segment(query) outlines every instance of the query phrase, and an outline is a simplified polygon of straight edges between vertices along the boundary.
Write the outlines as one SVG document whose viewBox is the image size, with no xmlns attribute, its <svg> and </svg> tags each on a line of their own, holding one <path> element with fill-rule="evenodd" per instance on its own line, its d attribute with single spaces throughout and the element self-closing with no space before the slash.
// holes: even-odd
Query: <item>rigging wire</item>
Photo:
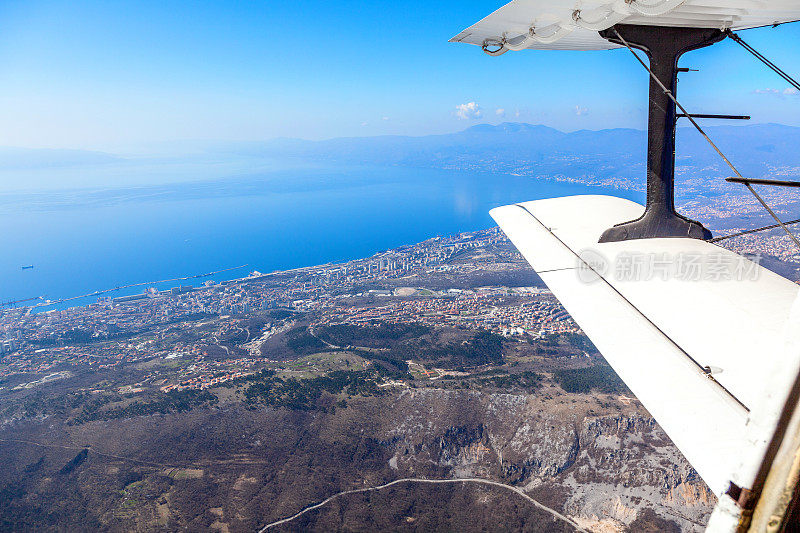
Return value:
<svg viewBox="0 0 800 533">
<path fill-rule="evenodd" d="M 725 34 L 762 62 L 800 92 L 800 84 L 793 78 L 743 40 L 738 34 L 734 33 L 728 28 L 725 32 Z"/>
<path fill-rule="evenodd" d="M 800 249 L 800 241 L 786 226 L 774 212 L 761 198 L 733 164 L 710 138 L 695 120 L 691 114 L 679 103 L 671 90 L 665 86 L 663 82 L 657 77 L 649 67 L 634 50 L 631 46 L 621 35 L 616 27 L 612 28 L 618 39 L 622 42 L 637 60 L 648 72 L 650 76 L 659 86 L 668 97 L 685 115 L 691 123 L 736 175 L 736 176 L 742 180 L 750 191 L 773 218 L 794 242 L 796 246 Z"/>
<path fill-rule="evenodd" d="M 773 229 L 780 227 L 779 223 L 770 225 L 754 229 L 751 229 L 743 231 L 728 235 L 725 235 L 713 238 L 708 241 L 712 243 L 757 232 Z M 800 219 L 797 219 L 783 223 L 788 226 L 789 225 L 800 223 Z"/>
<path fill-rule="evenodd" d="M 777 215 L 765 202 L 757 193 L 754 189 L 750 183 L 744 183 L 749 190 L 776 221 L 787 234 L 793 239 L 799 250 L 800 248 L 800 242 L 797 238 L 787 227 L 780 219 Z"/>
</svg>

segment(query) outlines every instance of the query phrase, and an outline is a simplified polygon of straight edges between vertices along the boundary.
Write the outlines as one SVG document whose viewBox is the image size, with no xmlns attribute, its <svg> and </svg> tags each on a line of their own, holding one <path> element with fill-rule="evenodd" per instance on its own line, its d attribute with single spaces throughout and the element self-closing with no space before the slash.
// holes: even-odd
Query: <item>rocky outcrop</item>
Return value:
<svg viewBox="0 0 800 533">
<path fill-rule="evenodd" d="M 595 397 L 561 394 L 554 397 L 424 389 L 400 393 L 385 421 L 383 442 L 394 454 L 389 462 L 392 468 L 409 475 L 441 473 L 459 477 L 486 477 L 525 488 L 533 495 L 542 494 L 589 529 L 600 531 L 623 531 L 647 511 L 685 531 L 701 530 L 715 502 L 713 495 L 652 418 L 640 408 L 606 404 L 602 408 Z"/>
</svg>

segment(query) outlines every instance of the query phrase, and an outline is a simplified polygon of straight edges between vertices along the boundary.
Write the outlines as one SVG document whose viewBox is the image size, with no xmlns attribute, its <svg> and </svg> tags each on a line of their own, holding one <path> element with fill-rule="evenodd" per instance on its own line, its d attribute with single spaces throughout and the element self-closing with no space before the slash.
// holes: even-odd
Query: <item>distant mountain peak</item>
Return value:
<svg viewBox="0 0 800 533">
<path fill-rule="evenodd" d="M 496 125 L 488 124 L 479 124 L 463 130 L 462 133 L 552 133 L 564 135 L 564 133 L 556 129 L 547 126 L 518 122 L 504 122 Z"/>
</svg>

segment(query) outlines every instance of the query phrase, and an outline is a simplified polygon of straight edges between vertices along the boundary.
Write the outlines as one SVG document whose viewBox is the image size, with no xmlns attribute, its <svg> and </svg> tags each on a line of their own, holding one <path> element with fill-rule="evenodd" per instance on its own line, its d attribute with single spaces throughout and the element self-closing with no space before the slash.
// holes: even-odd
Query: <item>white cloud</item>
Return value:
<svg viewBox="0 0 800 533">
<path fill-rule="evenodd" d="M 455 115 L 461 119 L 477 119 L 482 117 L 482 112 L 480 106 L 475 102 L 470 102 L 465 104 L 461 104 L 456 107 Z"/>
<path fill-rule="evenodd" d="M 800 94 L 800 91 L 794 87 L 789 87 L 782 90 L 774 88 L 765 88 L 755 89 L 752 94 L 758 94 L 774 96 L 781 98 L 788 96 L 794 96 Z"/>
<path fill-rule="evenodd" d="M 588 114 L 589 111 L 588 108 L 579 106 L 580 105 L 576 105 L 574 108 L 575 114 L 578 116 L 582 116 Z"/>
<path fill-rule="evenodd" d="M 518 109 L 516 110 L 515 111 L 515 117 L 518 118 L 520 117 L 521 113 L 519 109 Z"/>
<path fill-rule="evenodd" d="M 505 115 L 505 109 L 501 108 L 497 108 L 495 111 L 495 115 L 496 115 L 500 117 L 504 117 Z"/>
</svg>

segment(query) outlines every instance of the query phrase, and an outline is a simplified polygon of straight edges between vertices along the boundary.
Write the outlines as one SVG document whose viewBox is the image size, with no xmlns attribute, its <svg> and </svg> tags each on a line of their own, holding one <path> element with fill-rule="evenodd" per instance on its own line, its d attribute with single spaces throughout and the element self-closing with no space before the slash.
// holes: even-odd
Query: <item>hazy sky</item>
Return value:
<svg viewBox="0 0 800 533">
<path fill-rule="evenodd" d="M 394 1 L 390 2 L 285 0 L 243 1 L 26 1 L 0 5 L 0 145 L 107 149 L 141 142 L 193 139 L 261 139 L 283 136 L 310 138 L 388 134 L 418 135 L 458 130 L 479 122 L 521 121 L 546 124 L 564 130 L 645 126 L 647 76 L 625 49 L 608 52 L 519 52 L 491 58 L 474 46 L 447 43 L 448 39 L 504 3 L 500 1 Z M 800 125 L 800 95 L 785 93 L 787 85 L 731 41 L 686 56 L 681 64 L 702 69 L 682 76 L 680 99 L 694 111 L 751 114 L 756 121 Z M 743 32 L 745 38 L 790 73 L 800 74 L 800 24 Z"/>
</svg>

